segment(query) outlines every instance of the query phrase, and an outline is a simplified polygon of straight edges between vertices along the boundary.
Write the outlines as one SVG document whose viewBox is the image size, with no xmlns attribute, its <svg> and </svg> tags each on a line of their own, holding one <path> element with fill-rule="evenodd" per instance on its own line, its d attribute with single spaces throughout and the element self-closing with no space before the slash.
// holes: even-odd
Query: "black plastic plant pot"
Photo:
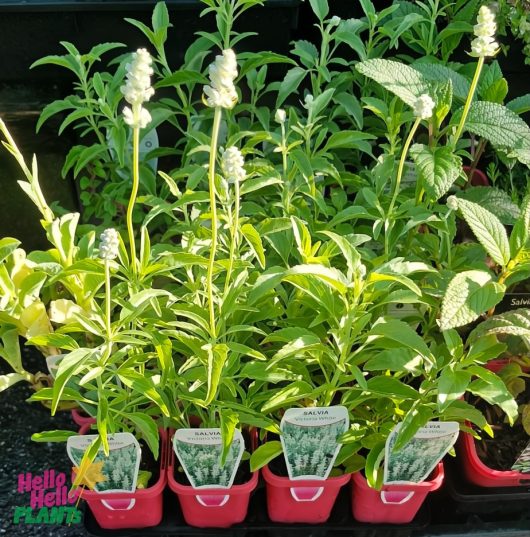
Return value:
<svg viewBox="0 0 530 537">
<path fill-rule="evenodd" d="M 60 41 L 68 41 L 74 44 L 82 54 L 95 45 L 104 42 L 122 42 L 131 50 L 148 46 L 147 37 L 123 19 L 134 18 L 149 26 L 155 1 L 95 0 L 29 0 L 0 0 L 0 30 L 4 45 L 4 67 L 0 76 L 0 82 L 46 82 L 54 84 L 72 80 L 68 70 L 54 66 L 39 67 L 29 70 L 31 64 L 45 55 L 64 54 Z M 256 6 L 242 14 L 236 23 L 235 30 L 241 32 L 254 32 L 258 35 L 247 38 L 236 47 L 237 51 L 255 51 L 272 50 L 279 53 L 287 53 L 297 24 L 299 0 L 267 0 L 262 7 Z M 198 30 L 215 31 L 216 27 L 214 18 L 211 14 L 200 19 L 200 12 L 206 5 L 198 0 L 166 0 L 172 26 L 168 32 L 167 60 L 175 70 L 181 65 L 186 50 L 196 38 L 195 34 Z"/>
</svg>

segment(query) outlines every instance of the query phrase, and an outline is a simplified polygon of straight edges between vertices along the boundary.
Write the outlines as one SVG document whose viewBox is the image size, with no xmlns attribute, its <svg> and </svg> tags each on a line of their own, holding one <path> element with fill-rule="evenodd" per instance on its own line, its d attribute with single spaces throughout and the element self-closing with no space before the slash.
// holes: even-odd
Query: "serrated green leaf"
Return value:
<svg viewBox="0 0 530 537">
<path fill-rule="evenodd" d="M 463 326 L 475 320 L 482 314 L 494 306 L 502 299 L 505 287 L 491 281 L 491 277 L 488 273 L 476 270 L 459 273 L 451 280 L 443 298 L 439 324 L 442 331 Z"/>
<path fill-rule="evenodd" d="M 460 157 L 454 153 L 450 147 L 446 146 L 439 146 L 432 148 L 419 143 L 410 148 L 410 154 L 417 167 L 419 178 L 426 193 L 430 201 L 435 201 L 447 193 L 462 172 L 462 162 Z"/>
<path fill-rule="evenodd" d="M 516 219 L 520 216 L 521 212 L 519 208 L 512 200 L 509 194 L 504 191 L 491 186 L 477 186 L 462 190 L 457 193 L 457 197 L 471 201 L 479 205 L 492 213 L 498 217 L 502 224 L 507 225 L 513 225 Z"/>
<path fill-rule="evenodd" d="M 407 65 L 395 61 L 383 59 L 372 59 L 356 64 L 356 69 L 362 74 L 374 80 L 380 84 L 386 89 L 399 97 L 409 106 L 413 107 L 418 97 L 423 94 L 432 94 L 431 85 L 426 77 L 417 70 Z"/>
<path fill-rule="evenodd" d="M 508 237 L 505 228 L 497 217 L 492 213 L 478 204 L 458 197 L 458 208 L 465 220 L 472 230 L 476 238 L 485 249 L 489 256 L 498 264 L 502 266 L 506 266 L 510 260 L 510 247 Z"/>
<path fill-rule="evenodd" d="M 453 89 L 454 96 L 461 101 L 464 102 L 466 99 L 470 89 L 470 83 L 467 78 L 448 67 L 442 64 L 437 64 L 420 62 L 416 62 L 411 66 L 418 71 L 428 80 L 442 83 L 449 79 L 451 80 Z"/>
</svg>

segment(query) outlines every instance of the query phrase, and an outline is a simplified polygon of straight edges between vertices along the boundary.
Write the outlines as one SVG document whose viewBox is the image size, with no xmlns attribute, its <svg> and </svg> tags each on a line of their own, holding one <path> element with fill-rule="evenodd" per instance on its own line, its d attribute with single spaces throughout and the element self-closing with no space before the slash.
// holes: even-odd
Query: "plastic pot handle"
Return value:
<svg viewBox="0 0 530 537">
<path fill-rule="evenodd" d="M 316 501 L 320 497 L 324 490 L 324 487 L 291 487 L 290 490 L 291 495 L 295 501 L 300 502 L 309 502 Z"/>
<path fill-rule="evenodd" d="M 205 507 L 220 507 L 226 504 L 231 496 L 227 495 L 196 495 L 196 499 L 199 504 Z"/>
<path fill-rule="evenodd" d="M 385 504 L 401 505 L 407 502 L 414 496 L 415 492 L 403 491 L 381 491 L 380 495 L 381 501 Z"/>
<path fill-rule="evenodd" d="M 102 503 L 107 509 L 115 511 L 125 511 L 130 510 L 134 507 L 136 500 L 134 499 L 118 499 L 114 500 L 102 500 Z"/>
</svg>

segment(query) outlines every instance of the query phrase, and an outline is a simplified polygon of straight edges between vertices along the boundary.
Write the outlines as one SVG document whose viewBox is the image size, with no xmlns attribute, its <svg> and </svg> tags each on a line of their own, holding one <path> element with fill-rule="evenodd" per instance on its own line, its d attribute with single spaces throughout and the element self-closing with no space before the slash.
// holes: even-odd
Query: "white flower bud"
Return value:
<svg viewBox="0 0 530 537">
<path fill-rule="evenodd" d="M 476 37 L 471 44 L 471 51 L 470 55 L 476 57 L 486 57 L 493 56 L 498 52 L 499 48 L 498 44 L 494 38 L 497 27 L 495 20 L 495 14 L 489 7 L 484 5 L 480 9 L 477 18 L 477 23 L 474 27 L 474 34 Z"/>
<path fill-rule="evenodd" d="M 244 158 L 239 149 L 234 146 L 231 146 L 224 151 L 221 160 L 221 166 L 224 177 L 229 183 L 242 182 L 246 177 L 246 172 L 244 168 Z"/>
<path fill-rule="evenodd" d="M 100 258 L 106 261 L 112 260 L 118 257 L 119 247 L 119 233 L 113 228 L 107 228 L 100 236 L 100 245 L 99 254 Z"/>
<path fill-rule="evenodd" d="M 419 118 L 424 119 L 429 119 L 432 115 L 435 103 L 428 94 L 422 94 L 416 101 L 413 108 L 414 115 Z"/>
<path fill-rule="evenodd" d="M 138 49 L 132 56 L 132 62 L 126 65 L 126 83 L 121 87 L 121 91 L 126 101 L 131 104 L 131 108 L 127 107 L 124 108 L 124 121 L 133 128 L 145 128 L 151 119 L 150 114 L 142 108 L 143 103 L 149 101 L 155 91 L 151 86 L 151 82 L 150 78 L 153 73 L 152 65 L 152 59 L 148 51 L 144 49 Z"/>
<path fill-rule="evenodd" d="M 275 114 L 275 121 L 280 124 L 283 124 L 286 120 L 286 111 L 283 109 L 277 109 L 277 110 Z"/>
<path fill-rule="evenodd" d="M 367 272 L 366 267 L 364 264 L 360 264 L 358 268 L 358 273 L 360 278 L 363 279 L 365 278 Z"/>
<path fill-rule="evenodd" d="M 235 53 L 231 49 L 223 50 L 222 56 L 218 55 L 215 60 L 209 67 L 209 71 L 210 85 L 204 86 L 203 90 L 205 95 L 208 106 L 230 109 L 234 106 L 237 101 L 237 94 L 234 81 L 238 73 Z"/>
<path fill-rule="evenodd" d="M 446 203 L 448 208 L 453 211 L 457 211 L 458 209 L 458 200 L 456 196 L 452 195 L 448 197 Z"/>
<path fill-rule="evenodd" d="M 337 26 L 340 24 L 341 20 L 342 19 L 338 16 L 333 16 L 330 21 L 330 25 L 333 27 Z"/>
<path fill-rule="evenodd" d="M 304 100 L 305 104 L 305 108 L 308 109 L 312 106 L 314 99 L 313 95 L 311 94 L 307 94 Z"/>
</svg>

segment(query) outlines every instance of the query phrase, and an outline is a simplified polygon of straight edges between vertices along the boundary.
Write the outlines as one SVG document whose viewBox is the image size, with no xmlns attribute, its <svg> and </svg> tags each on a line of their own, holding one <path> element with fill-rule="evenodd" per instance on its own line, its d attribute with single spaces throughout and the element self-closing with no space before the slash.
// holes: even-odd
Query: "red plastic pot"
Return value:
<svg viewBox="0 0 530 537">
<path fill-rule="evenodd" d="M 95 418 L 86 414 L 82 411 L 75 409 L 71 409 L 71 415 L 74 422 L 81 427 L 86 425 L 90 425 L 96 422 Z"/>
<path fill-rule="evenodd" d="M 496 487 L 507 487 L 528 486 L 530 483 L 530 475 L 515 471 L 510 470 L 504 471 L 492 469 L 482 462 L 477 453 L 476 448 L 475 441 L 472 435 L 468 433 L 462 433 L 457 444 L 458 453 L 461 458 L 464 473 L 468 481 L 478 486 L 487 488 Z M 502 358 L 489 361 L 485 366 L 493 372 L 497 373 L 504 367 L 510 363 L 510 358 Z"/>
<path fill-rule="evenodd" d="M 162 516 L 163 493 L 167 480 L 167 432 L 160 429 L 160 443 L 161 447 L 159 479 L 153 486 L 133 492 L 113 493 L 100 493 L 89 490 L 83 490 L 81 496 L 87 503 L 98 523 L 101 528 L 108 529 L 141 528 L 156 526 L 160 523 Z M 89 425 L 84 425 L 80 430 L 80 434 L 85 434 L 89 432 Z"/>
<path fill-rule="evenodd" d="M 485 465 L 480 459 L 477 453 L 474 439 L 472 435 L 468 433 L 462 433 L 460 437 L 458 445 L 459 449 L 459 453 L 462 457 L 462 465 L 467 480 L 476 485 L 483 487 L 505 487 L 528 486 L 530 483 L 530 475 L 515 471 L 505 471 L 495 470 Z"/>
<path fill-rule="evenodd" d="M 175 452 L 171 449 L 168 470 L 168 483 L 171 490 L 177 495 L 186 523 L 191 526 L 203 528 L 215 527 L 220 528 L 226 528 L 243 521 L 246 517 L 251 493 L 257 487 L 259 471 L 252 473 L 252 477 L 247 483 L 235 485 L 227 489 L 211 488 L 198 489 L 177 482 L 174 476 L 175 466 Z"/>
<path fill-rule="evenodd" d="M 485 173 L 478 169 L 474 169 L 472 177 L 469 179 L 472 186 L 489 186 L 490 184 L 489 180 L 485 174 Z M 471 170 L 471 166 L 464 166 L 463 168 L 467 176 L 469 177 Z"/>
<path fill-rule="evenodd" d="M 430 480 L 419 483 L 386 485 L 380 490 L 375 490 L 369 486 L 362 472 L 355 472 L 352 477 L 353 490 L 352 497 L 352 509 L 354 518 L 360 522 L 402 524 L 412 521 L 429 493 L 439 488 L 442 484 L 444 477 L 443 463 L 439 463 L 431 476 Z"/>
<path fill-rule="evenodd" d="M 296 523 L 325 523 L 329 517 L 340 489 L 350 480 L 350 474 L 329 478 L 325 480 L 292 480 L 287 477 L 278 476 L 271 471 L 267 465 L 261 471 L 266 482 L 267 500 L 267 506 L 269 517 L 273 522 Z"/>
</svg>

